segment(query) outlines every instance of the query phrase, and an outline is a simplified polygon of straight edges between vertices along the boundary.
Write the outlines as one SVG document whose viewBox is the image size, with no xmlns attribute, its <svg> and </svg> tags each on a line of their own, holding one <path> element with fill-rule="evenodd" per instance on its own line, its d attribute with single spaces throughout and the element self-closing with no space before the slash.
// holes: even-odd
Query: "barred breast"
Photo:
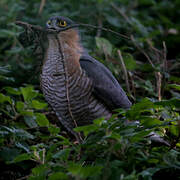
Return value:
<svg viewBox="0 0 180 180">
<path fill-rule="evenodd" d="M 93 95 L 92 90 L 93 92 L 93 87 L 91 79 L 89 79 L 85 72 L 80 67 L 72 74 L 67 71 L 67 57 L 63 55 L 63 50 L 58 41 L 55 37 L 49 37 L 49 44 L 46 53 L 42 69 L 41 78 L 41 84 L 42 90 L 46 100 L 50 105 L 52 107 L 61 123 L 65 126 L 65 128 L 73 134 L 77 134 L 73 130 L 75 127 L 92 123 L 93 120 L 100 117 L 105 117 L 106 119 L 110 118 L 111 114 L 108 109 L 104 105 L 104 104 L 99 101 Z"/>
</svg>

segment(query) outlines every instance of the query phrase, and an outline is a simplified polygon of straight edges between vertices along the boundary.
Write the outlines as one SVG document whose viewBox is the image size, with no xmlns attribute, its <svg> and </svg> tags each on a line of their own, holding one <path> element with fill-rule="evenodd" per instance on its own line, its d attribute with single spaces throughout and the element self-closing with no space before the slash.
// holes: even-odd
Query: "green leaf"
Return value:
<svg viewBox="0 0 180 180">
<path fill-rule="evenodd" d="M 26 131 L 22 129 L 20 129 L 13 127 L 2 126 L 2 128 L 7 130 L 9 132 L 13 134 L 18 137 L 21 137 L 23 139 L 34 139 L 34 136 L 29 133 Z"/>
<path fill-rule="evenodd" d="M 24 88 L 22 87 L 20 88 L 23 95 L 24 101 L 29 101 L 36 97 L 38 94 L 33 88 L 32 86 L 28 86 Z"/>
<path fill-rule="evenodd" d="M 11 83 L 15 82 L 15 78 L 11 77 L 7 77 L 7 76 L 0 75 L 0 81 L 3 81 L 7 83 L 7 82 Z"/>
<path fill-rule="evenodd" d="M 52 174 L 51 174 L 48 179 L 49 180 L 68 180 L 69 179 L 68 176 L 64 173 L 60 172 L 56 172 Z"/>
<path fill-rule="evenodd" d="M 151 130 L 147 131 L 146 129 L 146 131 L 144 130 L 139 132 L 133 134 L 133 135 L 130 139 L 131 142 L 138 142 L 143 140 L 145 136 L 150 135 L 148 134 L 152 131 Z"/>
<path fill-rule="evenodd" d="M 141 116 L 143 117 L 140 119 L 141 124 L 145 127 L 150 127 L 156 125 L 161 125 L 162 123 L 162 121 L 158 120 L 160 119 L 149 117 L 145 117 Z"/>
<path fill-rule="evenodd" d="M 48 168 L 47 165 L 48 164 L 42 164 L 44 165 L 40 165 L 32 169 L 33 176 L 34 175 L 43 175 L 48 173 L 49 166 Z"/>
<path fill-rule="evenodd" d="M 180 108 L 180 99 L 172 99 L 168 100 L 165 100 L 158 102 L 153 103 L 156 105 L 160 105 L 165 106 L 163 107 L 170 106 Z"/>
<path fill-rule="evenodd" d="M 112 132 L 104 137 L 109 138 L 110 138 L 120 141 L 118 140 L 122 139 L 122 136 L 119 134 L 115 132 Z"/>
<path fill-rule="evenodd" d="M 88 134 L 93 132 L 97 130 L 98 128 L 96 125 L 92 124 L 91 125 L 83 126 L 78 127 L 74 128 L 74 131 L 79 132 L 83 132 L 86 137 Z"/>
<path fill-rule="evenodd" d="M 13 132 L 15 132 L 15 135 L 20 137 L 24 139 L 34 139 L 34 136 L 26 131 L 22 129 L 17 129 Z"/>
<path fill-rule="evenodd" d="M 136 68 L 136 62 L 131 54 L 127 53 L 123 56 L 123 58 L 124 62 L 127 69 L 130 70 L 135 70 Z"/>
<path fill-rule="evenodd" d="M 179 91 L 180 91 L 180 85 L 176 84 L 169 84 L 168 87 L 173 88 Z"/>
<path fill-rule="evenodd" d="M 129 111 L 126 112 L 128 113 L 126 113 L 128 117 L 134 120 L 142 113 L 140 112 L 143 112 L 154 106 L 153 102 L 151 102 L 148 98 L 144 98 L 141 102 L 138 103 L 133 105 Z"/>
<path fill-rule="evenodd" d="M 19 143 L 21 142 L 17 142 L 15 143 L 16 147 L 17 147 L 21 149 L 22 149 L 28 153 L 30 152 L 29 148 L 27 144 L 23 142 Z"/>
<path fill-rule="evenodd" d="M 10 87 L 5 87 L 4 89 L 9 93 L 15 95 L 20 95 L 21 93 L 19 89 Z"/>
<path fill-rule="evenodd" d="M 14 38 L 17 34 L 14 32 L 10 30 L 5 29 L 1 29 L 0 32 L 0 37 L 2 38 L 13 37 L 14 35 Z"/>
<path fill-rule="evenodd" d="M 42 103 L 36 100 L 32 100 L 31 106 L 34 108 L 38 110 L 43 109 L 47 107 L 47 104 L 46 103 Z"/>
<path fill-rule="evenodd" d="M 95 125 L 101 126 L 104 120 L 105 120 L 103 116 L 102 118 L 95 119 L 93 122 Z"/>
<path fill-rule="evenodd" d="M 32 110 L 21 110 L 20 113 L 21 115 L 26 116 L 33 116 L 34 114 Z"/>
<path fill-rule="evenodd" d="M 13 161 L 15 163 L 20 162 L 26 160 L 30 160 L 31 159 L 31 155 L 26 153 L 22 154 L 21 154 L 15 157 Z"/>
<path fill-rule="evenodd" d="M 173 125 L 171 125 L 169 129 L 172 134 L 177 137 L 178 137 L 180 133 L 179 126 Z"/>
<path fill-rule="evenodd" d="M 22 112 L 20 111 L 24 110 L 25 106 L 24 102 L 18 101 L 16 103 L 16 110 L 17 108 L 18 112 Z"/>
<path fill-rule="evenodd" d="M 158 171 L 161 169 L 158 167 L 153 167 L 155 168 L 150 168 L 143 170 L 140 174 L 143 178 L 144 179 L 148 178 L 146 179 L 153 179 L 149 177 L 151 177 Z"/>
<path fill-rule="evenodd" d="M 50 123 L 50 126 L 48 128 L 49 132 L 53 135 L 57 135 L 60 131 L 60 128 L 55 126 L 56 125 L 51 125 Z"/>
<path fill-rule="evenodd" d="M 34 128 L 38 127 L 37 123 L 36 122 L 36 117 L 34 116 L 26 116 L 25 114 L 24 118 L 25 122 L 30 128 Z"/>
<path fill-rule="evenodd" d="M 20 154 L 20 152 L 17 148 L 13 148 L 3 147 L 5 148 L 2 147 L 0 151 L 0 159 L 1 159 L 5 161 L 11 162 L 14 158 Z"/>
<path fill-rule="evenodd" d="M 37 124 L 40 126 L 49 126 L 49 122 L 45 115 L 40 113 L 35 113 L 36 119 Z"/>
<path fill-rule="evenodd" d="M 70 163 L 68 169 L 68 170 L 72 175 L 83 178 L 92 177 L 98 175 L 101 171 L 103 167 L 101 166 L 84 166 L 84 168 L 81 164 L 75 163 Z"/>
<path fill-rule="evenodd" d="M 60 143 L 64 145 L 68 145 L 68 146 L 73 144 L 69 141 L 69 139 L 63 136 L 59 135 L 56 137 L 60 139 L 60 140 L 64 140 Z"/>
<path fill-rule="evenodd" d="M 101 52 L 101 53 L 105 53 L 111 56 L 112 54 L 112 49 L 113 49 L 112 45 L 108 40 L 104 38 L 96 37 L 96 44 L 98 48 Z"/>
<path fill-rule="evenodd" d="M 66 149 L 61 150 L 53 155 L 53 158 L 56 159 L 60 159 L 66 161 L 68 160 L 69 154 L 71 150 L 70 148 L 66 148 Z"/>
<path fill-rule="evenodd" d="M 9 102 L 11 105 L 12 103 L 12 101 L 10 97 L 8 96 L 3 95 L 5 94 L 0 93 L 0 103 Z"/>
</svg>

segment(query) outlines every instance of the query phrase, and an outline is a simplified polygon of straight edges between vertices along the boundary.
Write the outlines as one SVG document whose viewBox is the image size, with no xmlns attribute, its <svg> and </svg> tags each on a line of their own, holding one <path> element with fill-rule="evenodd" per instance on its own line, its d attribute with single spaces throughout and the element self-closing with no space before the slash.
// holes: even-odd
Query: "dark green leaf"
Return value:
<svg viewBox="0 0 180 180">
<path fill-rule="evenodd" d="M 81 178 L 85 178 L 94 176 L 98 175 L 101 171 L 103 167 L 101 166 L 84 166 L 84 168 L 81 164 L 75 163 L 70 163 L 68 169 L 69 172 L 73 175 L 78 177 L 79 175 Z"/>
<path fill-rule="evenodd" d="M 68 174 L 66 174 L 62 172 L 56 172 L 52 174 L 51 174 L 48 179 L 49 180 L 68 180 L 69 179 L 67 175 Z"/>
<path fill-rule="evenodd" d="M 15 157 L 16 158 L 12 161 L 15 163 L 20 162 L 26 160 L 30 160 L 31 159 L 31 155 L 26 153 L 22 154 L 21 154 Z"/>
</svg>

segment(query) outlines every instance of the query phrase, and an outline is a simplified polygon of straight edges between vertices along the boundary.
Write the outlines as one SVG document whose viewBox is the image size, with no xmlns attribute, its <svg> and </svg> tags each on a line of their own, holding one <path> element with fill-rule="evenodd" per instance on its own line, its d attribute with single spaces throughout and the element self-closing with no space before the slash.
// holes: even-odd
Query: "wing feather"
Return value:
<svg viewBox="0 0 180 180">
<path fill-rule="evenodd" d="M 89 78 L 91 78 L 93 81 L 94 90 L 93 93 L 107 105 L 111 110 L 119 108 L 123 108 L 127 109 L 131 107 L 132 104 L 131 103 L 128 98 L 126 94 L 118 82 L 112 74 L 103 64 L 96 60 L 86 53 L 85 53 L 81 56 L 80 61 L 81 68 L 85 70 Z"/>
</svg>

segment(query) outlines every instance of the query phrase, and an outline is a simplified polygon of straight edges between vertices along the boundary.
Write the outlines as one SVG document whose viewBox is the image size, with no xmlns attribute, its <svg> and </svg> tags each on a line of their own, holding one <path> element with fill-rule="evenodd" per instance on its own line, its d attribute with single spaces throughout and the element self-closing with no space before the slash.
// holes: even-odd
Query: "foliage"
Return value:
<svg viewBox="0 0 180 180">
<path fill-rule="evenodd" d="M 180 44 L 179 1 L 175 0 L 169 1 L 140 0 L 132 1 L 125 0 L 117 1 L 109 0 L 75 1 L 71 0 L 65 1 L 52 1 L 34 0 L 30 1 L 8 0 L 0 0 L 0 7 L 0 122 L 0 160 L 1 166 L 0 179 L 47 179 L 51 180 L 62 179 L 120 179 L 124 180 L 145 179 L 162 179 L 167 178 L 180 179 L 180 119 L 179 115 L 180 103 L 180 80 L 179 76 L 180 56 L 178 44 Z M 124 39 L 109 32 L 85 28 L 80 28 L 83 45 L 89 49 L 89 53 L 107 66 L 112 71 L 134 103 L 131 109 L 125 111 L 121 109 L 117 110 L 109 121 L 105 121 L 103 118 L 95 120 L 91 125 L 76 128 L 76 131 L 84 133 L 85 138 L 82 144 L 77 144 L 71 136 L 66 133 L 45 101 L 39 87 L 39 76 L 41 61 L 32 55 L 33 47 L 23 48 L 17 38 L 22 29 L 16 26 L 14 22 L 20 20 L 33 24 L 44 25 L 48 18 L 54 15 L 61 15 L 69 17 L 76 21 L 108 28 L 126 35 L 130 40 Z M 164 139 L 161 143 L 155 138 L 151 133 L 155 133 Z"/>
</svg>

